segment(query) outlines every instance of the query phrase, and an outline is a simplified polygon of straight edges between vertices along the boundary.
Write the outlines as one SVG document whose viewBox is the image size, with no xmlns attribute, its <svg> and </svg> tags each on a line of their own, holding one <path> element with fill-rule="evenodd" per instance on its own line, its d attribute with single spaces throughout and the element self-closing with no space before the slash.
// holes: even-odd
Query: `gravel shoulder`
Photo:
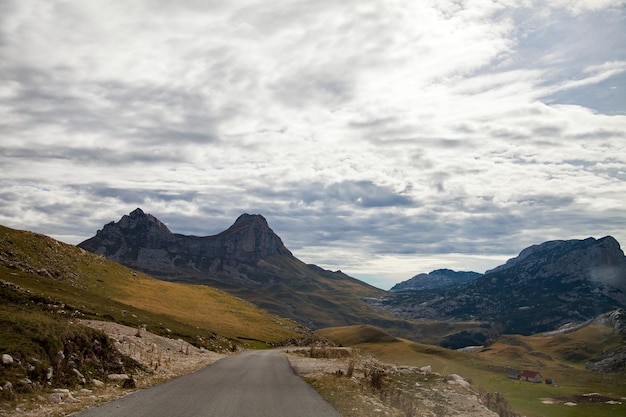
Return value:
<svg viewBox="0 0 626 417">
<path fill-rule="evenodd" d="M 138 373 L 126 376 L 122 375 L 113 376 L 101 386 L 95 385 L 92 381 L 76 389 L 57 390 L 54 397 L 41 395 L 23 400 L 17 407 L 11 410 L 0 409 L 0 417 L 39 417 L 68 415 L 124 396 L 135 391 L 158 384 L 177 377 L 191 373 L 217 361 L 227 355 L 197 348 L 186 342 L 156 335 L 145 330 L 126 326 L 111 322 L 91 320 L 80 320 L 81 324 L 103 331 L 110 337 L 120 352 L 134 359 L 152 371 Z M 127 377 L 133 379 L 135 388 L 130 389 L 121 387 Z"/>
<path fill-rule="evenodd" d="M 414 415 L 426 416 L 461 415 L 476 417 L 498 417 L 498 414 L 488 409 L 481 399 L 479 390 L 458 375 L 441 375 L 431 372 L 430 367 L 395 366 L 381 363 L 371 356 L 364 356 L 355 351 L 349 354 L 341 353 L 339 358 L 331 349 L 326 349 L 328 358 L 312 358 L 309 348 L 286 349 L 288 358 L 295 372 L 307 380 L 345 417 L 357 416 L 361 417 L 378 416 L 404 417 Z M 325 349 L 319 349 L 317 354 Z"/>
</svg>

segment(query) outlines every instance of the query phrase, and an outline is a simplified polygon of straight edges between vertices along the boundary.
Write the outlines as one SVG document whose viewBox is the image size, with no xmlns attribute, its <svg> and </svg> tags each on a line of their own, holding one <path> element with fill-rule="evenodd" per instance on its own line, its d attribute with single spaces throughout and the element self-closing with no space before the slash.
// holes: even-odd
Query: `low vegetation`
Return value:
<svg viewBox="0 0 626 417">
<path fill-rule="evenodd" d="M 609 374 L 598 374 L 585 369 L 585 363 L 606 348 L 615 343 L 624 343 L 620 336 L 615 334 L 610 327 L 593 325 L 565 335 L 545 336 L 503 336 L 486 348 L 470 354 L 396 338 L 391 340 L 383 330 L 355 326 L 321 330 L 317 333 L 345 346 L 351 346 L 364 354 L 375 356 L 381 361 L 399 366 L 431 367 L 433 372 L 443 375 L 455 374 L 462 375 L 480 391 L 483 402 L 502 415 L 513 415 L 517 413 L 530 417 L 549 416 L 583 416 L 606 417 L 626 414 L 626 380 L 623 373 Z M 539 384 L 509 379 L 506 372 L 511 368 L 536 370 L 545 377 L 552 379 L 552 384 Z M 600 393 L 606 401 L 590 401 L 589 393 Z"/>
<path fill-rule="evenodd" d="M 503 417 L 517 417 L 508 406 L 503 397 L 481 391 L 457 375 L 444 375 L 433 373 L 429 367 L 398 366 L 382 363 L 372 356 L 357 349 L 344 348 L 318 347 L 307 349 L 296 349 L 291 351 L 290 360 L 297 372 L 301 375 L 345 417 L 357 416 L 364 417 L 384 415 L 398 417 L 468 415 L 475 417 L 493 416 L 478 397 L 485 396 L 483 401 L 490 400 L 489 404 L 493 409 L 506 410 L 507 414 L 502 414 Z M 317 366 L 310 361 L 318 362 Z"/>
</svg>

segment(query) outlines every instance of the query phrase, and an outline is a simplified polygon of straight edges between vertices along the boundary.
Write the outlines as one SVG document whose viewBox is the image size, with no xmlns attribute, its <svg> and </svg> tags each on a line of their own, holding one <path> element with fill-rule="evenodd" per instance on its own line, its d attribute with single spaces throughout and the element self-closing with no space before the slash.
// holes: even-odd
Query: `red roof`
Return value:
<svg viewBox="0 0 626 417">
<path fill-rule="evenodd" d="M 519 375 L 523 378 L 529 378 L 534 379 L 540 373 L 532 371 L 525 370 Z"/>
</svg>

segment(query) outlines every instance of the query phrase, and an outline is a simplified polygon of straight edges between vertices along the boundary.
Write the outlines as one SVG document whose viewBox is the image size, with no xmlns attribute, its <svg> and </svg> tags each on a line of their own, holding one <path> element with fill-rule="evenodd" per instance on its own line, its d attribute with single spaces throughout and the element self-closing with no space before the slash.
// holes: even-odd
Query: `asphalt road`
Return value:
<svg viewBox="0 0 626 417">
<path fill-rule="evenodd" d="M 172 417 L 176 416 L 187 417 L 340 417 L 339 413 L 305 382 L 294 373 L 284 353 L 277 351 L 250 351 L 222 359 L 199 371 L 129 395 L 120 399 L 81 412 L 75 417 Z"/>
</svg>

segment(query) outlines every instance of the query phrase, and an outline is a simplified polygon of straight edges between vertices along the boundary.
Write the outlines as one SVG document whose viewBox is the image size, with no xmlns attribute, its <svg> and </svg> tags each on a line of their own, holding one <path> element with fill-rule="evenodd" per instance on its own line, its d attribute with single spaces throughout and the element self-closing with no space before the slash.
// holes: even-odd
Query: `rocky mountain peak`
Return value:
<svg viewBox="0 0 626 417">
<path fill-rule="evenodd" d="M 175 237 L 165 225 L 152 215 L 144 213 L 139 207 L 128 215 L 124 215 L 118 222 L 111 222 L 105 225 L 103 229 L 97 231 L 96 236 L 81 243 L 79 246 L 85 249 L 107 256 L 125 253 L 124 257 L 129 256 L 137 252 L 137 248 L 145 247 L 152 248 L 163 248 L 175 241 Z"/>
<path fill-rule="evenodd" d="M 263 216 L 246 214 L 241 215 L 230 228 L 214 236 L 197 237 L 174 234 L 157 218 L 138 208 L 124 216 L 117 222 L 110 222 L 93 237 L 79 244 L 81 248 L 104 255 L 116 261 L 145 270 L 150 270 L 154 268 L 166 269 L 175 267 L 176 263 L 192 264 L 201 269 L 214 262 L 209 260 L 221 259 L 238 262 L 255 263 L 264 258 L 274 255 L 293 256 L 280 239 L 272 230 Z"/>
<path fill-rule="evenodd" d="M 257 223 L 264 227 L 269 228 L 267 221 L 262 215 L 256 214 L 252 214 L 244 213 L 238 217 L 233 226 L 237 225 L 246 224 Z"/>
<path fill-rule="evenodd" d="M 626 258 L 617 241 L 611 235 L 600 239 L 589 238 L 582 240 L 564 240 L 550 241 L 524 249 L 517 257 L 508 260 L 505 264 L 486 272 L 486 275 L 502 272 L 510 269 L 529 270 L 536 271 L 535 276 L 540 278 L 557 274 L 573 274 L 594 281 L 605 282 L 617 287 L 626 287 L 626 277 L 622 275 L 626 267 Z"/>
<path fill-rule="evenodd" d="M 133 230 L 139 232 L 146 232 L 160 234 L 162 237 L 166 235 L 171 235 L 171 233 L 165 224 L 164 224 L 155 217 L 150 214 L 146 214 L 139 208 L 137 208 L 128 215 L 124 215 L 117 224 L 118 228 Z M 116 225 L 112 221 L 109 225 Z"/>
<path fill-rule="evenodd" d="M 225 231 L 217 235 L 218 238 L 225 239 L 225 247 L 229 256 L 235 255 L 237 256 L 242 255 L 244 259 L 249 260 L 266 257 L 277 254 L 292 257 L 291 253 L 284 245 L 282 241 L 269 226 L 266 219 L 261 215 L 256 214 L 252 215 L 245 213 L 238 217 L 234 224 Z"/>
</svg>

